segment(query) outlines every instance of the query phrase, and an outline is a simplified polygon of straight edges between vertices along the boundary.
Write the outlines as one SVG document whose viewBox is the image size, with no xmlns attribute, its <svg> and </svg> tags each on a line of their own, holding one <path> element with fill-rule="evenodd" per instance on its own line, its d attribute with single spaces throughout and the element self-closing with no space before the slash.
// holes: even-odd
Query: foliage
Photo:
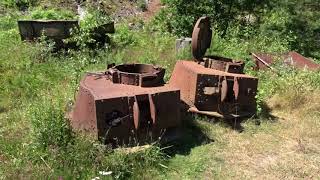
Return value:
<svg viewBox="0 0 320 180">
<path fill-rule="evenodd" d="M 223 0 L 214 1 L 208 0 L 203 0 L 190 2 L 187 0 L 163 0 L 163 3 L 169 7 L 161 11 L 156 18 L 155 24 L 159 30 L 171 32 L 179 36 L 190 37 L 195 21 L 200 17 L 205 15 L 210 17 L 214 28 L 214 32 L 222 37 L 228 38 L 233 37 L 237 37 L 243 39 L 254 39 L 258 36 L 264 36 L 273 39 L 279 38 L 284 41 L 287 41 L 289 49 L 297 51 L 308 57 L 320 58 L 319 51 L 319 26 L 320 20 L 319 5 L 319 1 L 306 0 L 304 1 L 293 0 L 287 1 L 265 1 L 239 0 L 235 1 Z M 236 30 L 237 33 L 232 33 Z"/>
<path fill-rule="evenodd" d="M 195 22 L 198 18 L 205 15 L 211 18 L 216 29 L 224 35 L 226 34 L 229 27 L 238 24 L 250 25 L 255 23 L 254 21 L 259 19 L 252 20 L 254 19 L 247 20 L 251 17 L 255 18 L 259 18 L 262 13 L 263 8 L 269 8 L 270 4 L 270 1 L 266 1 L 240 0 L 235 1 L 223 0 L 214 1 L 212 0 L 204 0 L 194 1 L 190 2 L 189 0 L 163 0 L 163 3 L 169 7 L 160 14 L 160 23 L 166 24 L 169 31 L 181 36 L 190 36 Z"/>
<path fill-rule="evenodd" d="M 137 38 L 134 32 L 131 31 L 128 26 L 122 25 L 117 27 L 117 32 L 113 37 L 115 45 L 119 47 L 125 47 L 130 45 L 134 45 L 136 43 L 137 39 Z"/>
<path fill-rule="evenodd" d="M 0 168 L 0 178 L 11 179 L 21 176 L 33 178 L 58 178 L 62 176 L 66 178 L 87 179 L 99 176 L 103 178 L 98 171 L 112 171 L 111 177 L 120 179 L 142 175 L 152 169 L 156 169 L 165 159 L 158 145 L 154 145 L 147 149 L 131 154 L 124 152 L 114 152 L 107 147 L 79 133 L 72 132 L 65 117 L 67 111 L 64 106 L 73 99 L 81 78 L 86 71 L 94 71 L 103 70 L 107 64 L 112 62 L 119 63 L 129 59 L 120 47 L 120 53 L 100 50 L 94 53 L 84 50 L 72 50 L 67 54 L 55 54 L 49 53 L 50 49 L 44 40 L 37 43 L 21 42 L 16 25 L 16 16 L 11 16 L 5 23 L 9 26 L 1 26 L 0 33 L 0 82 L 3 86 L 0 86 L 0 143 L 1 159 L 5 158 L 5 163 Z M 149 43 L 149 35 L 144 33 L 143 39 L 135 35 L 136 41 L 142 44 Z M 158 46 L 164 48 L 163 42 L 168 42 L 167 37 L 156 41 Z M 7 157 L 16 157 L 7 159 Z"/>
<path fill-rule="evenodd" d="M 51 20 L 68 20 L 75 19 L 75 16 L 73 12 L 67 10 L 55 9 L 51 9 L 35 8 L 31 13 L 31 17 L 29 18 L 34 19 Z"/>
<path fill-rule="evenodd" d="M 65 117 L 64 110 L 61 102 L 56 102 L 52 100 L 48 99 L 42 99 L 39 104 L 33 104 L 29 111 L 30 119 L 32 124 L 33 130 L 33 135 L 36 139 L 37 145 L 43 148 L 48 148 L 49 146 L 66 147 L 70 143 L 71 143 L 73 138 L 73 134 L 71 128 L 68 123 L 68 121 Z"/>
<path fill-rule="evenodd" d="M 281 38 L 289 40 L 289 45 L 291 50 L 294 50 L 299 52 L 306 56 L 311 57 L 319 58 L 319 38 L 320 28 L 319 30 L 320 18 L 319 7 L 320 1 L 312 1 L 308 0 L 302 1 L 293 0 L 286 3 L 280 1 L 278 7 L 271 11 L 268 15 L 263 18 L 263 24 L 261 25 L 260 32 L 267 34 L 269 36 L 275 34 L 280 35 Z"/>
<path fill-rule="evenodd" d="M 89 8 L 89 9 L 84 19 L 80 21 L 80 29 L 75 29 L 72 33 L 73 37 L 70 40 L 76 42 L 78 47 L 82 48 L 88 48 L 88 47 L 93 49 L 98 47 L 100 48 L 110 44 L 110 40 L 108 36 L 104 33 L 98 32 L 98 28 L 101 26 L 112 22 L 110 16 L 103 11 L 99 11 L 93 10 Z"/>
<path fill-rule="evenodd" d="M 85 17 L 80 23 L 81 28 L 86 29 L 91 29 L 99 26 L 105 24 L 110 23 L 112 20 L 108 13 L 107 13 L 103 11 L 91 9 L 94 7 L 90 7 L 92 8 L 88 8 L 87 12 Z"/>
<path fill-rule="evenodd" d="M 16 24 L 13 24 L 12 22 L 17 20 L 19 17 L 18 13 L 14 12 L 11 12 L 10 15 L 2 16 L 0 16 L 0 29 L 5 30 L 10 30 L 16 27 Z"/>
<path fill-rule="evenodd" d="M 1 0 L 0 5 L 0 6 L 2 5 L 8 8 L 14 8 L 16 7 L 21 10 L 24 10 L 34 5 L 39 1 L 37 0 Z"/>
<path fill-rule="evenodd" d="M 226 34 L 222 37 L 225 25 L 217 25 L 213 40 L 212 46 L 207 53 L 247 61 L 246 73 L 259 77 L 259 88 L 258 101 L 261 112 L 268 108 L 285 113 L 282 107 L 266 105 L 270 99 L 280 95 L 281 101 L 275 104 L 287 105 L 292 111 L 303 115 L 286 114 L 271 123 L 266 117 L 260 116 L 261 123 L 258 127 L 251 119 L 241 123 L 243 133 L 237 133 L 236 121 L 231 124 L 206 118 L 190 117 L 190 121 L 202 126 L 191 125 L 185 129 L 184 139 L 169 147 L 169 152 L 163 150 L 157 144 L 140 151 L 129 153 L 125 147 L 114 150 L 94 140 L 86 134 L 72 132 L 65 117 L 68 109 L 64 107 L 72 102 L 81 78 L 86 71 L 103 71 L 106 65 L 113 62 L 118 64 L 124 62 L 157 64 L 167 69 L 166 79 L 168 79 L 177 59 L 188 59 L 192 57 L 187 49 L 176 56 L 174 46 L 175 36 L 163 30 L 181 34 L 189 34 L 196 17 L 183 16 L 184 7 L 191 8 L 187 3 L 182 4 L 181 8 L 173 7 L 165 8 L 157 18 L 156 23 L 146 24 L 141 23 L 141 28 L 133 28 L 126 22 L 118 24 L 113 47 L 92 52 L 84 48 L 80 50 L 71 50 L 67 53 L 52 54 L 46 42 L 41 41 L 37 44 L 20 41 L 16 20 L 20 18 L 26 18 L 25 14 L 13 11 L 0 18 L 0 161 L 0 179 L 18 179 L 22 177 L 29 179 L 91 179 L 95 177 L 121 179 L 191 179 L 216 178 L 225 179 L 237 177 L 245 179 L 260 176 L 269 177 L 312 178 L 317 176 L 319 149 L 319 100 L 318 93 L 320 85 L 319 72 L 300 71 L 276 65 L 277 73 L 271 71 L 255 72 L 250 69 L 251 59 L 249 53 L 254 51 L 273 52 L 282 52 L 290 50 L 294 42 L 304 41 L 301 37 L 295 38 L 297 31 L 288 29 L 288 22 L 293 23 L 290 16 L 292 12 L 287 9 L 288 4 L 283 4 L 280 9 L 274 8 L 274 1 L 260 12 L 258 6 L 253 12 L 257 15 L 259 24 L 245 25 L 237 16 L 237 12 L 233 15 Z M 81 26 L 96 27 L 102 14 L 98 13 Z M 215 22 L 220 21 L 229 14 L 225 10 L 220 12 L 223 16 L 213 12 L 212 17 L 218 18 Z M 191 2 L 198 10 L 202 8 L 196 3 L 202 3 L 210 10 L 210 1 Z M 313 25 L 310 31 L 316 28 L 313 23 L 316 19 L 310 20 L 313 16 L 309 13 L 306 20 Z M 112 171 L 111 176 L 102 176 L 98 171 Z M 312 107 L 311 111 L 303 111 L 300 106 Z M 180 20 L 171 15 L 171 11 L 179 15 Z M 219 8 L 228 10 L 228 5 Z M 315 96 L 309 99 L 310 93 Z M 172 2 L 188 2 L 176 0 Z M 189 9 L 192 14 L 196 10 Z M 306 37 L 304 45 L 309 41 Z M 221 3 L 224 1 L 217 1 L 213 3 Z M 186 124 L 186 118 L 181 123 Z M 239 8 L 234 7 L 231 12 Z"/>
</svg>

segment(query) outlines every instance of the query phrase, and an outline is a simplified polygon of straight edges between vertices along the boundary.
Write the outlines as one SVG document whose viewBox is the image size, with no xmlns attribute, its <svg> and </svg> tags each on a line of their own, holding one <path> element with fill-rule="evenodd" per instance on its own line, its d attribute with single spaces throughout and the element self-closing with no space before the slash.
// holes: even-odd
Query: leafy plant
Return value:
<svg viewBox="0 0 320 180">
<path fill-rule="evenodd" d="M 30 118 L 33 128 L 33 137 L 34 135 L 36 145 L 44 149 L 50 146 L 62 148 L 66 146 L 73 141 L 73 133 L 69 125 L 68 121 L 65 117 L 65 113 L 61 102 L 48 99 L 43 99 L 43 100 L 34 104 L 29 110 L 29 114 Z"/>
<path fill-rule="evenodd" d="M 64 20 L 75 19 L 76 16 L 75 15 L 73 12 L 67 10 L 55 9 L 51 9 L 35 8 L 31 13 L 31 14 L 30 18 L 35 19 L 52 20 Z"/>
<path fill-rule="evenodd" d="M 0 3 L 0 5 L 2 5 L 8 8 L 14 8 L 16 7 L 21 10 L 24 10 L 30 7 L 35 5 L 38 1 L 39 0 L 2 0 Z"/>
<path fill-rule="evenodd" d="M 117 31 L 113 36 L 114 42 L 117 47 L 123 47 L 131 45 L 133 45 L 137 42 L 137 38 L 134 31 L 130 30 L 127 25 L 122 25 L 117 27 Z"/>
<path fill-rule="evenodd" d="M 88 48 L 88 47 L 92 49 L 106 47 L 104 46 L 110 44 L 110 40 L 108 36 L 105 33 L 103 29 L 103 25 L 107 24 L 112 22 L 110 16 L 102 11 L 96 10 L 91 10 L 89 9 L 84 19 L 80 21 L 80 29 L 75 29 L 72 34 L 73 34 L 73 39 L 72 37 L 71 41 L 75 41 L 80 48 Z"/>
<path fill-rule="evenodd" d="M 211 19 L 214 26 L 221 34 L 221 35 L 225 36 L 229 28 L 236 25 L 253 25 L 258 21 L 251 19 L 247 21 L 246 17 L 255 17 L 259 18 L 262 12 L 262 8 L 267 9 L 271 6 L 271 2 L 265 0 L 257 2 L 258 1 L 246 0 L 242 1 L 238 0 L 237 1 L 221 0 L 216 1 L 210 0 L 204 0 L 194 1 L 190 2 L 189 0 L 162 0 L 163 3 L 169 7 L 160 14 L 161 23 L 167 24 L 169 31 L 180 36 L 190 36 L 195 22 L 199 17 L 204 16 L 209 16 Z"/>
</svg>

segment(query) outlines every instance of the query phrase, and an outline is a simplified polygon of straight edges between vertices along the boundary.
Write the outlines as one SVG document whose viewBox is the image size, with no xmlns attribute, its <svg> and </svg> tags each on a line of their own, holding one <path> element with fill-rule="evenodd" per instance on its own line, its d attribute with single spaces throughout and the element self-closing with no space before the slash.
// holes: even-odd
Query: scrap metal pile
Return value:
<svg viewBox="0 0 320 180">
<path fill-rule="evenodd" d="M 187 106 L 187 111 L 190 112 L 225 118 L 236 118 L 242 116 L 253 116 L 256 112 L 256 98 L 258 79 L 244 74 L 243 71 L 245 65 L 242 61 L 238 61 L 226 58 L 213 56 L 205 56 L 206 49 L 210 47 L 212 34 L 208 17 L 204 17 L 199 19 L 194 29 L 192 39 L 192 48 L 194 59 L 193 61 L 180 60 L 176 63 L 172 76 L 168 84 L 165 84 L 163 78 L 165 74 L 165 70 L 160 67 L 144 64 L 130 64 L 110 65 L 104 73 L 89 73 L 81 80 L 79 90 L 73 110 L 70 114 L 71 125 L 76 129 L 91 132 L 106 143 L 120 144 L 127 144 L 136 140 L 143 141 L 151 136 L 155 140 L 162 135 L 166 130 L 177 129 L 181 123 L 181 119 L 180 115 L 181 111 L 186 111 L 185 106 Z"/>
</svg>

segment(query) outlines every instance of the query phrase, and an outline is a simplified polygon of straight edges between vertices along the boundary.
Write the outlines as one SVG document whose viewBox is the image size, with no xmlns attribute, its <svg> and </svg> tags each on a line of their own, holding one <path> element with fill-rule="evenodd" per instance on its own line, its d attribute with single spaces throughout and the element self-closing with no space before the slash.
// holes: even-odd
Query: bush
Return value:
<svg viewBox="0 0 320 180">
<path fill-rule="evenodd" d="M 40 101 L 32 105 L 29 110 L 29 116 L 31 121 L 32 127 L 32 132 L 34 139 L 35 145 L 40 148 L 47 149 L 45 148 L 52 147 L 63 148 L 73 141 L 73 133 L 69 125 L 69 121 L 65 117 L 66 115 L 64 111 L 62 102 L 44 98 Z"/>
<path fill-rule="evenodd" d="M 113 35 L 115 46 L 124 48 L 123 47 L 136 44 L 138 40 L 138 38 L 134 32 L 129 29 L 127 25 L 122 25 L 117 27 L 117 32 Z"/>
<path fill-rule="evenodd" d="M 108 36 L 106 34 L 99 32 L 95 32 L 96 29 L 100 26 L 112 22 L 111 18 L 109 15 L 102 11 L 95 10 L 89 9 L 84 19 L 80 21 L 80 29 L 75 30 L 72 34 L 74 34 L 70 41 L 74 41 L 76 42 L 78 47 L 83 48 L 92 48 L 90 49 L 100 48 L 104 47 L 106 44 L 110 44 L 110 40 Z"/>
<path fill-rule="evenodd" d="M 66 10 L 55 9 L 51 9 L 35 8 L 31 13 L 31 14 L 30 18 L 33 19 L 51 20 L 71 20 L 76 18 L 75 14 L 73 12 Z"/>
<path fill-rule="evenodd" d="M 158 20 L 162 21 L 159 23 L 164 23 L 169 31 L 180 36 L 190 36 L 193 28 L 193 26 L 197 19 L 202 16 L 209 16 L 213 23 L 215 28 L 220 32 L 225 35 L 229 27 L 237 25 L 254 25 L 257 21 L 250 21 L 245 18 L 248 17 L 260 17 L 263 11 L 262 10 L 263 8 L 267 9 L 270 5 L 270 1 L 263 0 L 258 2 L 250 0 L 239 1 L 234 1 L 224 0 L 220 1 L 204 0 L 193 1 L 185 0 L 163 0 L 163 3 L 169 7 L 163 10 L 160 14 Z"/>
<path fill-rule="evenodd" d="M 38 1 L 39 0 L 1 0 L 0 5 L 2 5 L 8 8 L 17 8 L 21 10 L 24 10 L 30 7 L 35 5 Z"/>
</svg>

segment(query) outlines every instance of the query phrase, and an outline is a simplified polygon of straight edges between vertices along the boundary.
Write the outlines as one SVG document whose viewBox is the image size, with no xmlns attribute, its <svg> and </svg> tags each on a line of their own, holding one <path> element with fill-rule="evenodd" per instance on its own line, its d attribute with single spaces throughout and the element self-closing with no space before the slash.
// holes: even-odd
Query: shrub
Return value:
<svg viewBox="0 0 320 180">
<path fill-rule="evenodd" d="M 14 8 L 16 7 L 21 10 L 24 10 L 30 7 L 35 5 L 38 1 L 39 0 L 1 0 L 0 5 L 2 5 L 8 8 Z"/>
<path fill-rule="evenodd" d="M 116 34 L 113 35 L 115 45 L 118 47 L 124 47 L 129 45 L 133 45 L 137 43 L 138 38 L 135 33 L 136 32 L 131 31 L 126 25 L 122 25 L 117 27 L 117 30 Z"/>
<path fill-rule="evenodd" d="M 254 25 L 257 21 L 250 21 L 246 19 L 247 16 L 260 17 L 263 8 L 268 8 L 270 5 L 270 1 L 263 0 L 258 2 L 250 0 L 239 1 L 234 1 L 220 0 L 222 1 L 204 0 L 193 1 L 185 0 L 163 0 L 163 2 L 168 8 L 164 10 L 164 12 L 160 13 L 160 19 L 168 26 L 168 30 L 180 36 L 190 36 L 193 28 L 192 29 L 193 25 L 198 18 L 205 15 L 210 17 L 217 30 L 221 32 L 225 35 L 229 27 L 236 25 Z"/>
<path fill-rule="evenodd" d="M 80 29 L 73 31 L 73 37 L 70 41 L 75 41 L 80 48 L 92 48 L 90 49 L 100 48 L 104 47 L 106 44 L 110 44 L 110 40 L 108 36 L 106 34 L 99 32 L 95 32 L 96 29 L 100 26 L 111 22 L 112 21 L 109 15 L 102 11 L 89 9 L 84 19 L 80 21 Z"/>
<path fill-rule="evenodd" d="M 65 117 L 65 113 L 63 108 L 62 102 L 44 98 L 40 101 L 32 105 L 29 110 L 29 116 L 31 121 L 32 127 L 32 133 L 34 138 L 34 142 L 37 147 L 45 149 L 51 147 L 63 148 L 73 141 L 73 134 L 68 121 Z"/>
<path fill-rule="evenodd" d="M 64 20 L 75 19 L 76 17 L 74 13 L 70 11 L 66 10 L 56 9 L 51 9 L 35 8 L 31 13 L 31 14 L 30 18 L 34 19 L 51 20 Z"/>
</svg>

